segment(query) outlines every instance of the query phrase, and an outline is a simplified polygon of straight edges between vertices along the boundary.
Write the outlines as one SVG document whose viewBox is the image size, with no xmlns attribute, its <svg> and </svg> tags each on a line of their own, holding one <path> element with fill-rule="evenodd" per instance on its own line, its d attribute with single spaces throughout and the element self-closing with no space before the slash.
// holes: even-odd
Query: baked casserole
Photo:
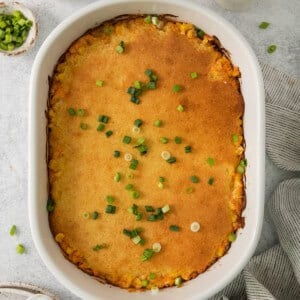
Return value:
<svg viewBox="0 0 300 300">
<path fill-rule="evenodd" d="M 203 272 L 227 251 L 236 237 L 236 230 L 243 226 L 242 211 L 245 203 L 243 178 L 246 166 L 244 155 L 243 126 L 242 122 L 244 105 L 239 83 L 240 74 L 238 68 L 233 66 L 225 50 L 221 49 L 217 38 L 208 35 L 194 25 L 175 21 L 166 16 L 128 16 L 109 21 L 89 31 L 73 43 L 56 65 L 50 86 L 48 117 L 48 151 L 49 195 L 48 206 L 50 226 L 54 236 L 67 258 L 85 272 L 97 277 L 101 280 L 126 289 L 154 289 L 181 284 Z"/>
</svg>

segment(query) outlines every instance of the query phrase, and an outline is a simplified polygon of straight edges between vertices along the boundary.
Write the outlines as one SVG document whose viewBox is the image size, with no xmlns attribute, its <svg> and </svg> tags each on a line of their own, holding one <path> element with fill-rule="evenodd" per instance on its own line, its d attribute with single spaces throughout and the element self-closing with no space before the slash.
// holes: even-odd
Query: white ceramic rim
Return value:
<svg viewBox="0 0 300 300">
<path fill-rule="evenodd" d="M 257 165 L 255 189 L 255 194 L 261 202 L 257 208 L 256 212 L 255 227 L 254 232 L 249 241 L 250 246 L 243 251 L 243 255 L 239 258 L 239 262 L 227 270 L 227 274 L 204 291 L 199 291 L 189 299 L 194 300 L 207 298 L 218 292 L 234 279 L 247 263 L 254 252 L 259 239 L 262 226 L 264 205 L 264 181 L 265 175 L 264 171 L 265 135 L 264 102 L 264 90 L 262 76 L 258 62 L 254 53 L 245 38 L 229 23 L 221 17 L 208 9 L 204 8 L 193 2 L 176 0 L 169 1 L 165 0 L 142 1 L 136 0 L 113 0 L 109 1 L 102 1 L 91 4 L 83 8 L 69 17 L 55 28 L 45 41 L 37 54 L 32 70 L 30 85 L 29 131 L 29 161 L 28 206 L 30 223 L 33 239 L 36 247 L 43 261 L 50 271 L 54 274 L 56 278 L 73 292 L 84 299 L 95 299 L 91 293 L 82 287 L 78 286 L 72 279 L 67 277 L 64 271 L 60 268 L 52 261 L 52 257 L 43 241 L 43 235 L 47 230 L 40 227 L 40 223 L 39 213 L 37 209 L 37 204 L 39 200 L 37 196 L 36 187 L 39 183 L 37 175 L 38 173 L 38 162 L 36 159 L 38 138 L 36 129 L 39 125 L 36 120 L 37 115 L 36 106 L 36 83 L 38 82 L 39 66 L 44 58 L 48 48 L 55 40 L 58 35 L 78 19 L 90 13 L 95 10 L 112 5 L 128 3 L 129 2 L 138 4 L 142 2 L 153 3 L 157 4 L 161 3 L 182 6 L 183 9 L 186 8 L 204 13 L 216 22 L 223 26 L 239 39 L 248 52 L 248 57 L 251 61 L 251 65 L 256 75 L 256 96 L 260 104 L 257 111 L 258 127 L 257 138 L 258 142 L 256 152 L 259 156 L 256 161 Z M 175 288 L 164 289 L 169 296 L 168 290 L 170 291 Z M 135 295 L 131 294 L 133 299 L 138 299 Z M 100 296 L 97 299 L 107 299 Z M 169 299 L 164 297 L 156 299 Z M 177 292 L 178 294 L 184 287 Z M 121 291 L 119 296 L 122 297 Z"/>
</svg>

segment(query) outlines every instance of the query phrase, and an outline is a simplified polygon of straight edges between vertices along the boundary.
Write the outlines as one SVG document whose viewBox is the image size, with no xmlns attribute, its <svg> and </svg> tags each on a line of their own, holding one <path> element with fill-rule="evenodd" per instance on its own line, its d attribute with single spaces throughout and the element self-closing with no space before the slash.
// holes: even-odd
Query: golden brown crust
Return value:
<svg viewBox="0 0 300 300">
<path fill-rule="evenodd" d="M 216 46 L 214 38 L 206 35 L 203 40 L 197 38 L 194 25 L 165 21 L 162 29 L 145 23 L 143 17 L 111 23 L 107 23 L 89 32 L 73 43 L 56 67 L 50 89 L 49 118 L 49 173 L 50 193 L 56 204 L 55 211 L 50 214 L 50 224 L 53 233 L 68 259 L 86 272 L 123 288 L 142 289 L 142 280 L 149 279 L 149 273 L 156 273 L 156 278 L 151 280 L 147 288 L 173 286 L 175 278 L 181 276 L 185 281 L 193 278 L 205 270 L 229 249 L 228 234 L 244 225 L 241 215 L 244 204 L 244 192 L 243 177 L 235 171 L 243 155 L 243 131 L 242 127 L 243 101 L 239 88 L 239 71 Z M 144 71 L 150 67 L 158 76 L 157 89 L 143 92 L 140 105 L 131 104 L 127 89 L 136 80 L 147 81 Z M 135 202 L 142 211 L 145 204 L 160 207 L 169 203 L 171 210 L 162 221 L 152 222 L 147 221 L 145 211 L 143 220 L 137 222 L 127 209 Z M 129 135 L 135 140 L 140 136 L 145 137 L 149 150 L 146 156 L 139 156 L 132 144 L 126 145 L 121 142 L 124 135 Z M 138 227 L 144 228 L 142 235 L 147 240 L 144 246 L 134 244 L 121 232 L 125 228 L 132 229 Z M 122 158 L 125 152 L 131 152 L 140 162 L 132 180 L 127 179 L 128 163 Z M 151 248 L 154 242 L 161 242 L 162 250 L 148 261 L 141 262 L 140 257 L 144 248 Z M 110 138 L 97 131 L 97 117 L 102 114 L 110 116 L 106 129 L 115 132 Z M 114 215 L 105 214 L 106 195 L 115 195 L 117 211 Z M 131 182 L 141 193 L 140 199 L 132 200 L 124 187 Z M 170 151 L 177 159 L 176 164 L 167 164 L 159 155 L 164 150 Z M 87 113 L 84 117 L 70 116 L 67 111 L 69 107 L 84 108 Z M 139 136 L 131 132 L 133 122 L 137 117 L 144 121 Z M 100 211 L 100 217 L 96 220 L 84 220 L 83 212 Z M 125 52 L 119 55 L 114 49 L 122 39 L 125 43 Z M 163 191 L 157 187 L 158 176 L 164 176 L 167 180 Z M 201 230 L 196 233 L 191 232 L 190 224 L 195 221 L 201 223 Z M 173 84 L 181 84 L 185 89 L 177 94 L 171 91 Z M 96 252 L 92 250 L 93 245 L 107 243 L 109 247 Z M 172 223 L 181 226 L 181 232 L 170 232 L 169 227 Z M 116 172 L 122 173 L 122 180 L 117 183 L 112 180 Z M 161 128 L 154 127 L 153 122 L 157 119 L 163 120 L 164 124 Z M 181 136 L 184 142 L 180 145 L 173 143 L 174 136 Z M 196 174 L 200 179 L 198 184 L 191 183 L 189 177 Z M 171 140 L 168 144 L 159 144 L 159 138 L 165 136 Z M 207 163 L 208 156 L 215 158 L 215 165 L 210 167 Z M 113 150 L 121 150 L 121 158 L 113 158 Z M 188 194 L 184 190 L 192 185 L 195 189 L 194 193 Z M 87 130 L 80 130 L 80 121 L 89 125 Z M 183 151 L 186 145 L 192 146 L 192 152 L 187 154 Z M 105 80 L 103 88 L 95 85 L 96 80 Z M 232 134 L 240 136 L 238 142 L 232 143 Z M 198 72 L 198 79 L 191 79 L 190 72 Z M 180 103 L 186 110 L 181 113 L 176 109 Z M 214 180 L 213 186 L 206 183 L 211 176 Z M 103 30 L 109 26 L 112 31 Z"/>
</svg>

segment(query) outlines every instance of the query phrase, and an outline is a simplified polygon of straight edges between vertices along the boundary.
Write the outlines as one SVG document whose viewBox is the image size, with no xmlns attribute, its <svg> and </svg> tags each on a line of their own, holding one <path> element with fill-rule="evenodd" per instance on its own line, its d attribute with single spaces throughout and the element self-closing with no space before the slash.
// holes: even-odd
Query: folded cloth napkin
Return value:
<svg viewBox="0 0 300 300">
<path fill-rule="evenodd" d="M 278 186 L 268 203 L 267 208 L 274 222 L 279 239 L 279 244 L 259 255 L 253 257 L 242 272 L 233 282 L 211 299 L 215 300 L 220 299 L 240 300 L 244 299 L 255 300 L 300 300 L 300 178 L 285 180 Z M 283 169 L 291 171 L 300 171 L 300 81 L 292 78 L 285 74 L 265 64 L 263 70 L 266 94 L 266 141 L 267 153 L 277 166 Z"/>
</svg>

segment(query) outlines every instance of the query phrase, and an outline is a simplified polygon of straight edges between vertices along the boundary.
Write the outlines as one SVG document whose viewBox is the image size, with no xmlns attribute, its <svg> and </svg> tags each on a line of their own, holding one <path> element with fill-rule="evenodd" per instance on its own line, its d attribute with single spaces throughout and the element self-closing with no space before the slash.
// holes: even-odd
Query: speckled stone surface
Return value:
<svg viewBox="0 0 300 300">
<path fill-rule="evenodd" d="M 54 27 L 71 14 L 86 5 L 94 1 L 88 0 L 62 0 L 58 1 L 48 0 L 24 0 L 23 3 L 29 6 L 37 16 L 39 25 L 39 34 L 36 46 L 23 56 L 13 57 L 0 56 L 0 164 L 0 282 L 7 281 L 21 281 L 37 285 L 48 289 L 62 299 L 79 299 L 62 286 L 45 267 L 34 247 L 30 233 L 29 223 L 27 213 L 27 138 L 28 104 L 28 89 L 31 67 L 36 54 L 41 44 Z M 252 46 L 261 63 L 267 63 L 295 77 L 300 77 L 300 22 L 296 15 L 300 10 L 300 2 L 296 0 L 267 0 L 255 2 L 248 11 L 240 12 L 232 12 L 222 9 L 213 0 L 198 0 L 196 2 L 217 12 L 235 25 L 244 35 Z M 265 194 L 267 202 L 278 183 L 282 180 L 300 175 L 280 170 L 266 157 L 266 190 Z M 256 253 L 266 250 L 278 240 L 270 218 L 266 212 L 262 235 Z M 16 254 L 14 246 L 18 243 L 24 243 L 27 253 L 21 256 Z M 12 224 L 16 224 L 19 230 L 15 237 L 10 237 L 8 233 Z M 277 44 L 277 52 L 269 55 L 266 50 L 269 44 Z M 266 30 L 259 29 L 258 24 L 262 21 L 268 21 L 272 25 Z"/>
</svg>

